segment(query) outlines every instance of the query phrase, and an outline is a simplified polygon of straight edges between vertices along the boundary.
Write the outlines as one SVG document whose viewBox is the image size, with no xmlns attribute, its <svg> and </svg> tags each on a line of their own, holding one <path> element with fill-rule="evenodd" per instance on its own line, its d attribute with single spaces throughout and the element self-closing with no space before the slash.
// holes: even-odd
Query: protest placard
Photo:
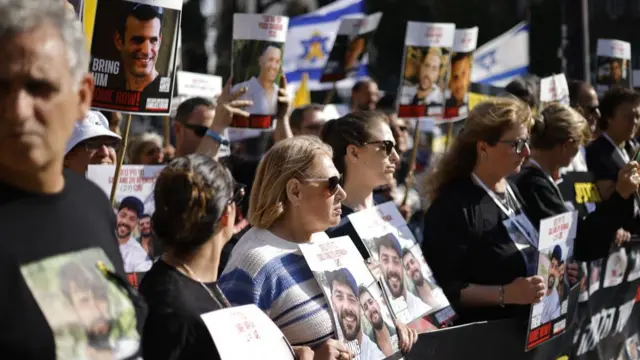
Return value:
<svg viewBox="0 0 640 360">
<path fill-rule="evenodd" d="M 251 115 L 247 117 L 234 116 L 230 127 L 243 128 L 266 129 L 272 128 L 273 118 L 276 113 L 278 100 L 278 92 L 280 84 L 283 50 L 288 28 L 288 18 L 282 16 L 250 14 L 234 14 L 231 70 L 233 79 L 232 93 L 242 88 L 247 88 L 247 93 L 240 98 L 253 101 L 253 105 L 245 109 Z"/>
<path fill-rule="evenodd" d="M 133 114 L 154 115 L 169 115 L 171 105 L 174 76 L 182 0 L 97 0 L 92 32 L 90 70 L 94 79 L 95 86 L 92 104 L 93 108 Z"/>
<path fill-rule="evenodd" d="M 153 261 L 162 254 L 159 243 L 152 231 L 151 217 L 155 210 L 153 195 L 155 180 L 165 166 L 159 165 L 123 165 L 119 177 L 118 186 L 116 190 L 114 209 L 116 213 L 116 235 L 119 241 L 125 270 L 129 276 L 129 280 L 132 285 L 139 284 L 140 273 L 144 273 L 150 269 Z M 111 165 L 89 165 L 87 173 L 87 178 L 92 181 L 108 195 L 110 195 L 114 180 L 115 166 Z"/>
<path fill-rule="evenodd" d="M 546 284 L 546 292 L 540 303 L 534 304 L 531 308 L 529 325 L 525 350 L 528 351 L 553 338 L 563 333 L 567 327 L 566 320 L 568 309 L 568 299 L 570 287 L 566 274 L 567 267 L 572 266 L 573 241 L 575 237 L 577 226 L 577 212 L 568 212 L 542 220 L 540 226 L 538 247 L 539 253 L 537 270 L 536 274 L 542 277 Z"/>
<path fill-rule="evenodd" d="M 632 76 L 630 67 L 631 51 L 631 46 L 629 42 L 613 39 L 598 39 L 596 57 L 596 91 L 600 96 L 612 86 L 622 86 L 630 89 L 632 85 Z"/>
<path fill-rule="evenodd" d="M 365 360 L 398 359 L 402 358 L 398 345 L 398 336 L 395 324 L 389 310 L 389 305 L 382 292 L 379 283 L 372 274 L 352 241 L 349 237 L 341 237 L 330 239 L 324 233 L 313 237 L 311 243 L 300 244 L 300 249 L 326 297 L 333 316 L 334 328 L 338 338 L 344 342 L 349 350 L 356 359 Z"/>
<path fill-rule="evenodd" d="M 379 23 L 382 13 L 378 12 L 367 16 L 355 16 L 343 18 L 338 29 L 337 34 L 327 61 L 323 70 L 320 80 L 322 82 L 335 82 L 353 76 L 364 62 L 367 60 L 367 54 L 371 40 Z"/>
<path fill-rule="evenodd" d="M 456 29 L 455 32 L 451 58 L 451 67 L 447 91 L 446 90 L 445 119 L 456 119 L 464 117 L 468 114 L 469 104 L 468 94 L 471 83 L 471 75 L 473 60 L 473 52 L 477 47 L 478 27 L 466 29 Z"/>
<path fill-rule="evenodd" d="M 388 202 L 372 208 L 363 210 L 349 215 L 349 220 L 369 252 L 374 262 L 379 268 L 384 290 L 389 299 L 394 315 L 402 321 L 423 332 L 433 330 L 448 323 L 455 315 L 441 288 L 437 285 L 431 270 L 425 260 L 420 247 L 399 211 L 393 202 Z"/>
<path fill-rule="evenodd" d="M 281 331 L 265 313 L 256 306 L 252 304 L 218 310 L 200 315 L 212 337 L 221 360 L 234 360 L 257 359 L 267 358 L 293 360 L 295 356 L 291 347 Z"/>
<path fill-rule="evenodd" d="M 557 102 L 569 106 L 570 104 L 568 84 L 564 74 L 558 74 L 540 79 L 540 106 L 542 110 L 549 102 Z"/>
<path fill-rule="evenodd" d="M 455 30 L 455 24 L 449 23 L 427 23 L 408 21 L 405 42 L 404 58 L 401 70 L 398 106 L 398 116 L 408 118 L 433 117 L 442 117 L 444 113 L 445 93 L 448 83 L 448 78 L 451 50 L 454 42 Z"/>
</svg>

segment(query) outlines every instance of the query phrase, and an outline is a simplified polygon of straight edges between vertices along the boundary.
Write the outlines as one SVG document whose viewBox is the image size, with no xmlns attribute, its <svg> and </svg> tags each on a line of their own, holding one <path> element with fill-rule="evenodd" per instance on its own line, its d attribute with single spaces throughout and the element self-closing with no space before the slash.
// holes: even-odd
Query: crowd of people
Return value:
<svg viewBox="0 0 640 360">
<path fill-rule="evenodd" d="M 476 105 L 448 150 L 438 158 L 423 149 L 429 138 L 411 144 L 408 125 L 383 104 L 375 81 L 362 80 L 353 87 L 351 112 L 337 119 L 324 119 L 320 104 L 292 109 L 284 88 L 279 89 L 276 127 L 262 143 L 255 139 L 233 144 L 231 156 L 218 157 L 223 133 L 234 116 L 248 116 L 247 87 L 233 89 L 229 81 L 214 104 L 210 99 L 190 98 L 180 104 L 172 126 L 176 141 L 170 147 L 159 134 L 145 133 L 132 138 L 127 145 L 126 163 L 141 165 L 164 164 L 154 188 L 155 213 L 146 215 L 143 204 L 135 198 L 121 200 L 115 215 L 106 195 L 84 177 L 89 165 L 114 164 L 123 139 L 118 130 L 119 115 L 90 111 L 93 85 L 82 27 L 58 2 L 43 0 L 0 0 L 0 35 L 6 50 L 0 61 L 0 210 L 5 247 L 0 254 L 1 315 L 7 330 L 0 339 L 0 347 L 7 358 L 40 359 L 67 358 L 115 358 L 176 359 L 217 358 L 216 347 L 200 315 L 228 307 L 252 304 L 264 311 L 283 333 L 298 359 L 350 359 L 355 356 L 338 338 L 328 301 L 297 245 L 310 242 L 314 233 L 325 232 L 331 237 L 348 235 L 367 262 L 371 256 L 346 216 L 394 200 L 420 245 L 436 281 L 458 315 L 453 325 L 507 318 L 528 319 L 530 306 L 555 295 L 556 278 L 566 274 L 571 285 L 580 282 L 577 263 L 606 257 L 612 244 L 621 244 L 639 232 L 638 166 L 636 159 L 640 95 L 629 88 L 612 88 L 600 100 L 589 83 L 571 81 L 571 106 L 553 103 L 538 112 L 537 87 L 522 79 L 505 88 L 510 94 Z M 556 184 L 567 171 L 590 171 L 603 201 L 579 221 L 573 260 L 565 264 L 556 252 L 553 282 L 536 274 L 537 232 L 540 220 L 572 210 Z M 418 332 L 399 321 L 386 330 L 398 335 L 401 351 L 408 353 L 417 340 Z M 367 347 L 368 334 L 355 334 L 364 352 L 389 354 L 388 348 Z M 396 257 L 412 278 L 415 256 L 398 253 Z M 126 273 L 146 272 L 138 292 L 126 281 Z M 424 167 L 423 182 L 407 186 L 408 173 Z M 417 295 L 410 306 L 424 306 L 420 284 L 416 276 Z M 410 147 L 419 147 L 418 165 L 410 163 Z M 358 293 L 364 309 L 371 296 L 366 289 Z M 509 224 L 516 225 L 517 240 L 507 230 Z M 341 285 L 338 276 L 328 284 L 333 288 Z M 402 294 L 403 289 L 389 283 L 389 288 Z M 141 239 L 131 236 L 137 226 Z M 392 265 L 380 264 L 386 274 Z"/>
</svg>

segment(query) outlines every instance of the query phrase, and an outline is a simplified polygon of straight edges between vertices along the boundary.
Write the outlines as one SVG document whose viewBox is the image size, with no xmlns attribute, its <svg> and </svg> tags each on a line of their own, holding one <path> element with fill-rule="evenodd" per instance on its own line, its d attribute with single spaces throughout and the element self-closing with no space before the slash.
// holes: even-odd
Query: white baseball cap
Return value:
<svg viewBox="0 0 640 360">
<path fill-rule="evenodd" d="M 97 111 L 89 111 L 86 116 L 86 117 L 76 123 L 73 133 L 66 146 L 65 155 L 78 144 L 86 140 L 97 137 L 106 136 L 121 140 L 121 136 L 109 130 L 109 125 L 108 121 L 104 115 Z"/>
</svg>

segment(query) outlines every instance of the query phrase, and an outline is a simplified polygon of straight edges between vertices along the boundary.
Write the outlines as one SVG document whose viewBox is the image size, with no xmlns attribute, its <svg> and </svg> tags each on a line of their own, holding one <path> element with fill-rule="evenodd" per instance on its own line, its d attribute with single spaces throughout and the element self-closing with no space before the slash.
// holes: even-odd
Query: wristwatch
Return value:
<svg viewBox="0 0 640 360">
<path fill-rule="evenodd" d="M 221 145 L 226 146 L 230 144 L 229 140 L 225 138 L 216 132 L 210 129 L 208 129 L 205 134 L 205 135 Z"/>
</svg>

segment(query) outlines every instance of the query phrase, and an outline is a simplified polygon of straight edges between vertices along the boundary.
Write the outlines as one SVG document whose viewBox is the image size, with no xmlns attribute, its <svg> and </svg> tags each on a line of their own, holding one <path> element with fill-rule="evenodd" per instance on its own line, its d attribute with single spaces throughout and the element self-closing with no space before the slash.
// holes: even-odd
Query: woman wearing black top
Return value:
<svg viewBox="0 0 640 360">
<path fill-rule="evenodd" d="M 516 184 L 527 206 L 527 214 L 537 228 L 543 219 L 573 210 L 567 206 L 556 184 L 553 174 L 557 174 L 560 168 L 567 166 L 579 150 L 580 145 L 588 141 L 590 135 L 589 124 L 578 112 L 565 105 L 554 103 L 547 106 L 536 121 L 531 131 L 532 156 L 516 178 Z M 617 230 L 632 220 L 633 210 L 632 203 L 626 201 L 639 187 L 631 179 L 634 169 L 639 169 L 636 162 L 625 165 L 618 173 L 614 192 L 609 199 L 600 203 L 594 212 L 579 221 L 574 251 L 574 259 L 582 261 L 590 261 L 607 256 L 612 242 L 615 238 Z"/>
<path fill-rule="evenodd" d="M 426 187 L 431 205 L 425 214 L 423 252 L 436 278 L 459 317 L 458 324 L 519 316 L 526 317 L 530 304 L 538 303 L 544 295 L 546 287 L 541 276 L 534 276 L 537 254 L 537 234 L 525 215 L 522 201 L 515 187 L 507 182 L 506 177 L 518 171 L 525 158 L 530 154 L 528 144 L 529 130 L 532 120 L 531 110 L 524 102 L 509 98 L 500 98 L 477 106 L 471 111 L 462 130 L 449 150 L 435 165 L 427 180 Z"/>
<path fill-rule="evenodd" d="M 222 165 L 207 156 L 197 154 L 178 158 L 169 163 L 157 179 L 154 191 L 156 210 L 153 216 L 153 228 L 166 251 L 145 276 L 140 286 L 140 291 L 149 305 L 149 313 L 144 326 L 142 342 L 144 359 L 219 359 L 215 345 L 200 315 L 229 306 L 216 284 L 221 250 L 233 234 L 236 204 L 242 200 L 244 188 L 235 184 L 229 171 Z M 296 352 L 309 356 L 310 349 L 300 348 Z"/>
</svg>

